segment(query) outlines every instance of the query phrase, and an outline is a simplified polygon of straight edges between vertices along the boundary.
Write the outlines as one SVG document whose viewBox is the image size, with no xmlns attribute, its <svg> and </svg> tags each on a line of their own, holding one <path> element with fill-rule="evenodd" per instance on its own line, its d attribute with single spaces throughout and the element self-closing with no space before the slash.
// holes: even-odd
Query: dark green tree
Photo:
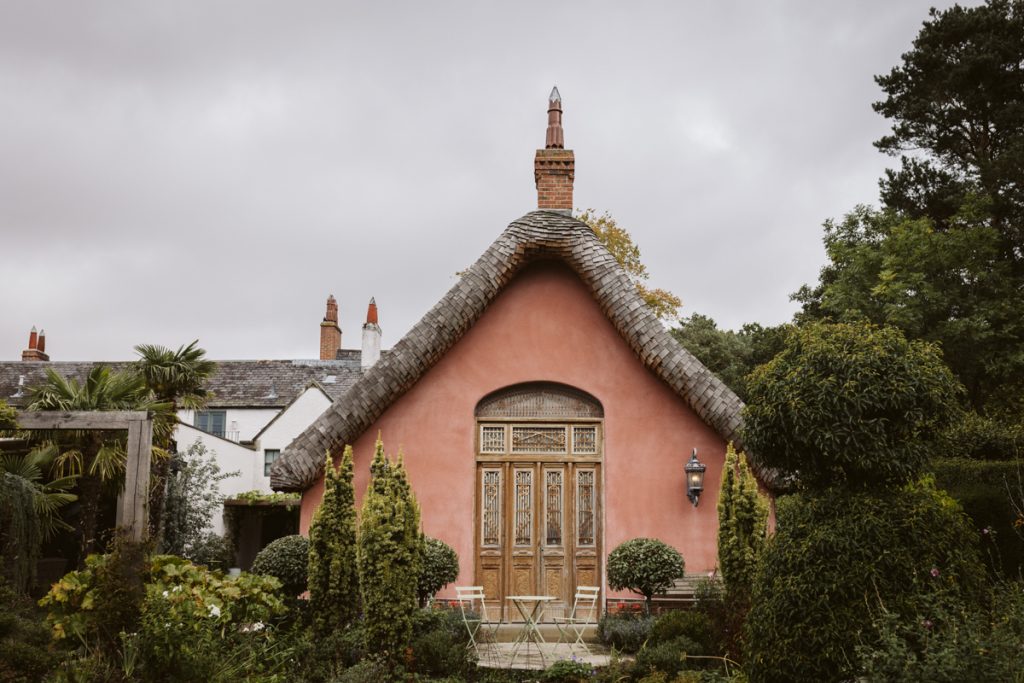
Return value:
<svg viewBox="0 0 1024 683">
<path fill-rule="evenodd" d="M 422 561 L 422 537 L 419 531 L 419 510 L 400 461 L 391 464 L 385 455 L 382 441 L 378 439 L 371 467 L 371 480 L 363 504 L 359 525 L 357 562 L 365 621 L 367 642 L 386 657 L 395 660 L 408 645 L 412 634 L 413 616 L 418 608 L 416 593 Z"/>
<path fill-rule="evenodd" d="M 459 572 L 459 560 L 456 551 L 444 542 L 433 538 L 424 538 L 423 570 L 420 575 L 418 590 L 418 599 L 421 606 L 426 606 L 427 601 L 442 588 L 456 580 Z"/>
<path fill-rule="evenodd" d="M 838 484 L 862 487 L 901 484 L 920 475 L 940 432 L 958 411 L 957 402 L 962 390 L 934 346 L 922 341 L 909 341 L 897 330 L 864 323 L 807 324 L 789 336 L 784 350 L 768 363 L 757 368 L 749 379 L 750 400 L 744 411 L 745 443 L 765 465 L 797 479 L 803 488 L 821 490 Z"/>
<path fill-rule="evenodd" d="M 315 513 L 309 529 L 310 550 L 309 557 L 309 586 L 313 628 L 318 637 L 325 638 L 342 631 L 356 619 L 360 612 L 360 596 L 356 558 L 357 554 L 355 498 L 353 483 L 353 454 L 350 446 L 345 446 L 340 464 L 336 467 L 329 451 L 326 455 L 323 499 Z"/>
</svg>

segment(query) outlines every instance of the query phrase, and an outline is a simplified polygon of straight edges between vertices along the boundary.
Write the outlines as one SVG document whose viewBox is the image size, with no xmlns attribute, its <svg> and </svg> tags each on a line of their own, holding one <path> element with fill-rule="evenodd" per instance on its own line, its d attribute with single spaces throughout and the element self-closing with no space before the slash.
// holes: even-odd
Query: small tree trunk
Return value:
<svg viewBox="0 0 1024 683">
<path fill-rule="evenodd" d="M 166 497 L 167 481 L 167 476 L 169 468 L 169 458 L 161 458 L 152 464 L 149 500 L 149 527 L 150 537 L 155 540 L 159 547 L 161 540 L 160 536 L 162 519 Z"/>
<path fill-rule="evenodd" d="M 83 474 L 78 478 L 79 498 L 81 513 L 78 523 L 78 529 L 80 534 L 79 546 L 78 569 L 83 568 L 86 556 L 95 551 L 98 513 L 101 494 L 101 480 L 95 475 L 88 473 L 92 458 L 87 459 L 83 458 Z"/>
</svg>

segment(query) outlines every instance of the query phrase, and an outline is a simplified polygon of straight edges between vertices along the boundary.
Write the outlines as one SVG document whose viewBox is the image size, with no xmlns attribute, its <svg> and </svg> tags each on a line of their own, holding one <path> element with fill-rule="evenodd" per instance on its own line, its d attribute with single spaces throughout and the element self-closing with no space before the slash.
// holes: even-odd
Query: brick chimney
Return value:
<svg viewBox="0 0 1024 683">
<path fill-rule="evenodd" d="M 342 332 L 338 324 L 338 310 L 337 303 L 332 294 L 328 296 L 325 315 L 320 327 L 320 360 L 337 360 L 337 354 L 341 347 Z"/>
<path fill-rule="evenodd" d="M 375 364 L 379 359 L 381 351 L 381 343 L 382 331 L 378 323 L 378 313 L 375 299 L 371 298 L 368 307 L 366 321 L 362 329 L 362 341 L 361 366 L 364 370 Z"/>
<path fill-rule="evenodd" d="M 49 361 L 49 357 L 45 352 L 45 331 L 37 332 L 36 328 L 33 326 L 30 332 L 29 339 L 28 348 L 22 352 L 22 361 Z"/>
<path fill-rule="evenodd" d="M 571 214 L 573 206 L 574 158 L 573 150 L 564 150 L 564 135 L 562 127 L 562 109 L 560 95 L 556 86 L 551 92 L 548 105 L 548 123 L 545 148 L 537 150 L 535 158 L 535 181 L 538 194 L 538 208 L 567 214 Z"/>
</svg>

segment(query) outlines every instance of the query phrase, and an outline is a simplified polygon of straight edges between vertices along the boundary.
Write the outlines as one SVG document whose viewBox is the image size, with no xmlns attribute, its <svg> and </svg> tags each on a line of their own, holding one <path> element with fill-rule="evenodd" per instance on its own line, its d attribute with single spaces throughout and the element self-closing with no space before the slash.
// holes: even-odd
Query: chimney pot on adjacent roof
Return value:
<svg viewBox="0 0 1024 683">
<path fill-rule="evenodd" d="M 326 305 L 326 312 L 320 327 L 320 360 L 335 360 L 341 347 L 342 333 L 338 323 L 338 308 L 337 303 L 333 295 L 329 295 Z"/>
<path fill-rule="evenodd" d="M 564 132 L 562 126 L 562 113 L 561 98 L 558 89 L 554 87 L 549 97 L 548 108 L 548 124 L 546 135 L 545 148 L 537 150 L 535 158 L 535 182 L 538 194 L 538 208 L 567 214 L 571 214 L 573 206 L 574 156 L 572 150 L 564 150 Z"/>
<path fill-rule="evenodd" d="M 378 323 L 378 312 L 375 299 L 371 298 L 368 306 L 366 322 L 363 326 L 362 335 L 361 368 L 365 370 L 375 364 L 380 359 L 382 331 Z"/>
<path fill-rule="evenodd" d="M 48 361 L 49 357 L 45 352 L 45 331 L 37 333 L 36 327 L 34 325 L 30 331 L 28 347 L 22 353 L 22 361 Z"/>
</svg>

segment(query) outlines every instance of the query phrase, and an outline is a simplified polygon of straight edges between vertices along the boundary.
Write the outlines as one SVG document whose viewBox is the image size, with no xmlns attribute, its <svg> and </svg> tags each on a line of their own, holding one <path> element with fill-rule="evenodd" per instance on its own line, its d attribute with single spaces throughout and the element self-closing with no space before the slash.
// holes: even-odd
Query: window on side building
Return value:
<svg viewBox="0 0 1024 683">
<path fill-rule="evenodd" d="M 196 411 L 194 426 L 203 431 L 214 435 L 223 438 L 225 437 L 226 416 L 226 411 L 220 410 L 209 410 L 205 411 Z"/>
<path fill-rule="evenodd" d="M 271 465 L 277 460 L 280 454 L 280 449 L 264 449 L 264 476 L 269 477 Z"/>
</svg>

